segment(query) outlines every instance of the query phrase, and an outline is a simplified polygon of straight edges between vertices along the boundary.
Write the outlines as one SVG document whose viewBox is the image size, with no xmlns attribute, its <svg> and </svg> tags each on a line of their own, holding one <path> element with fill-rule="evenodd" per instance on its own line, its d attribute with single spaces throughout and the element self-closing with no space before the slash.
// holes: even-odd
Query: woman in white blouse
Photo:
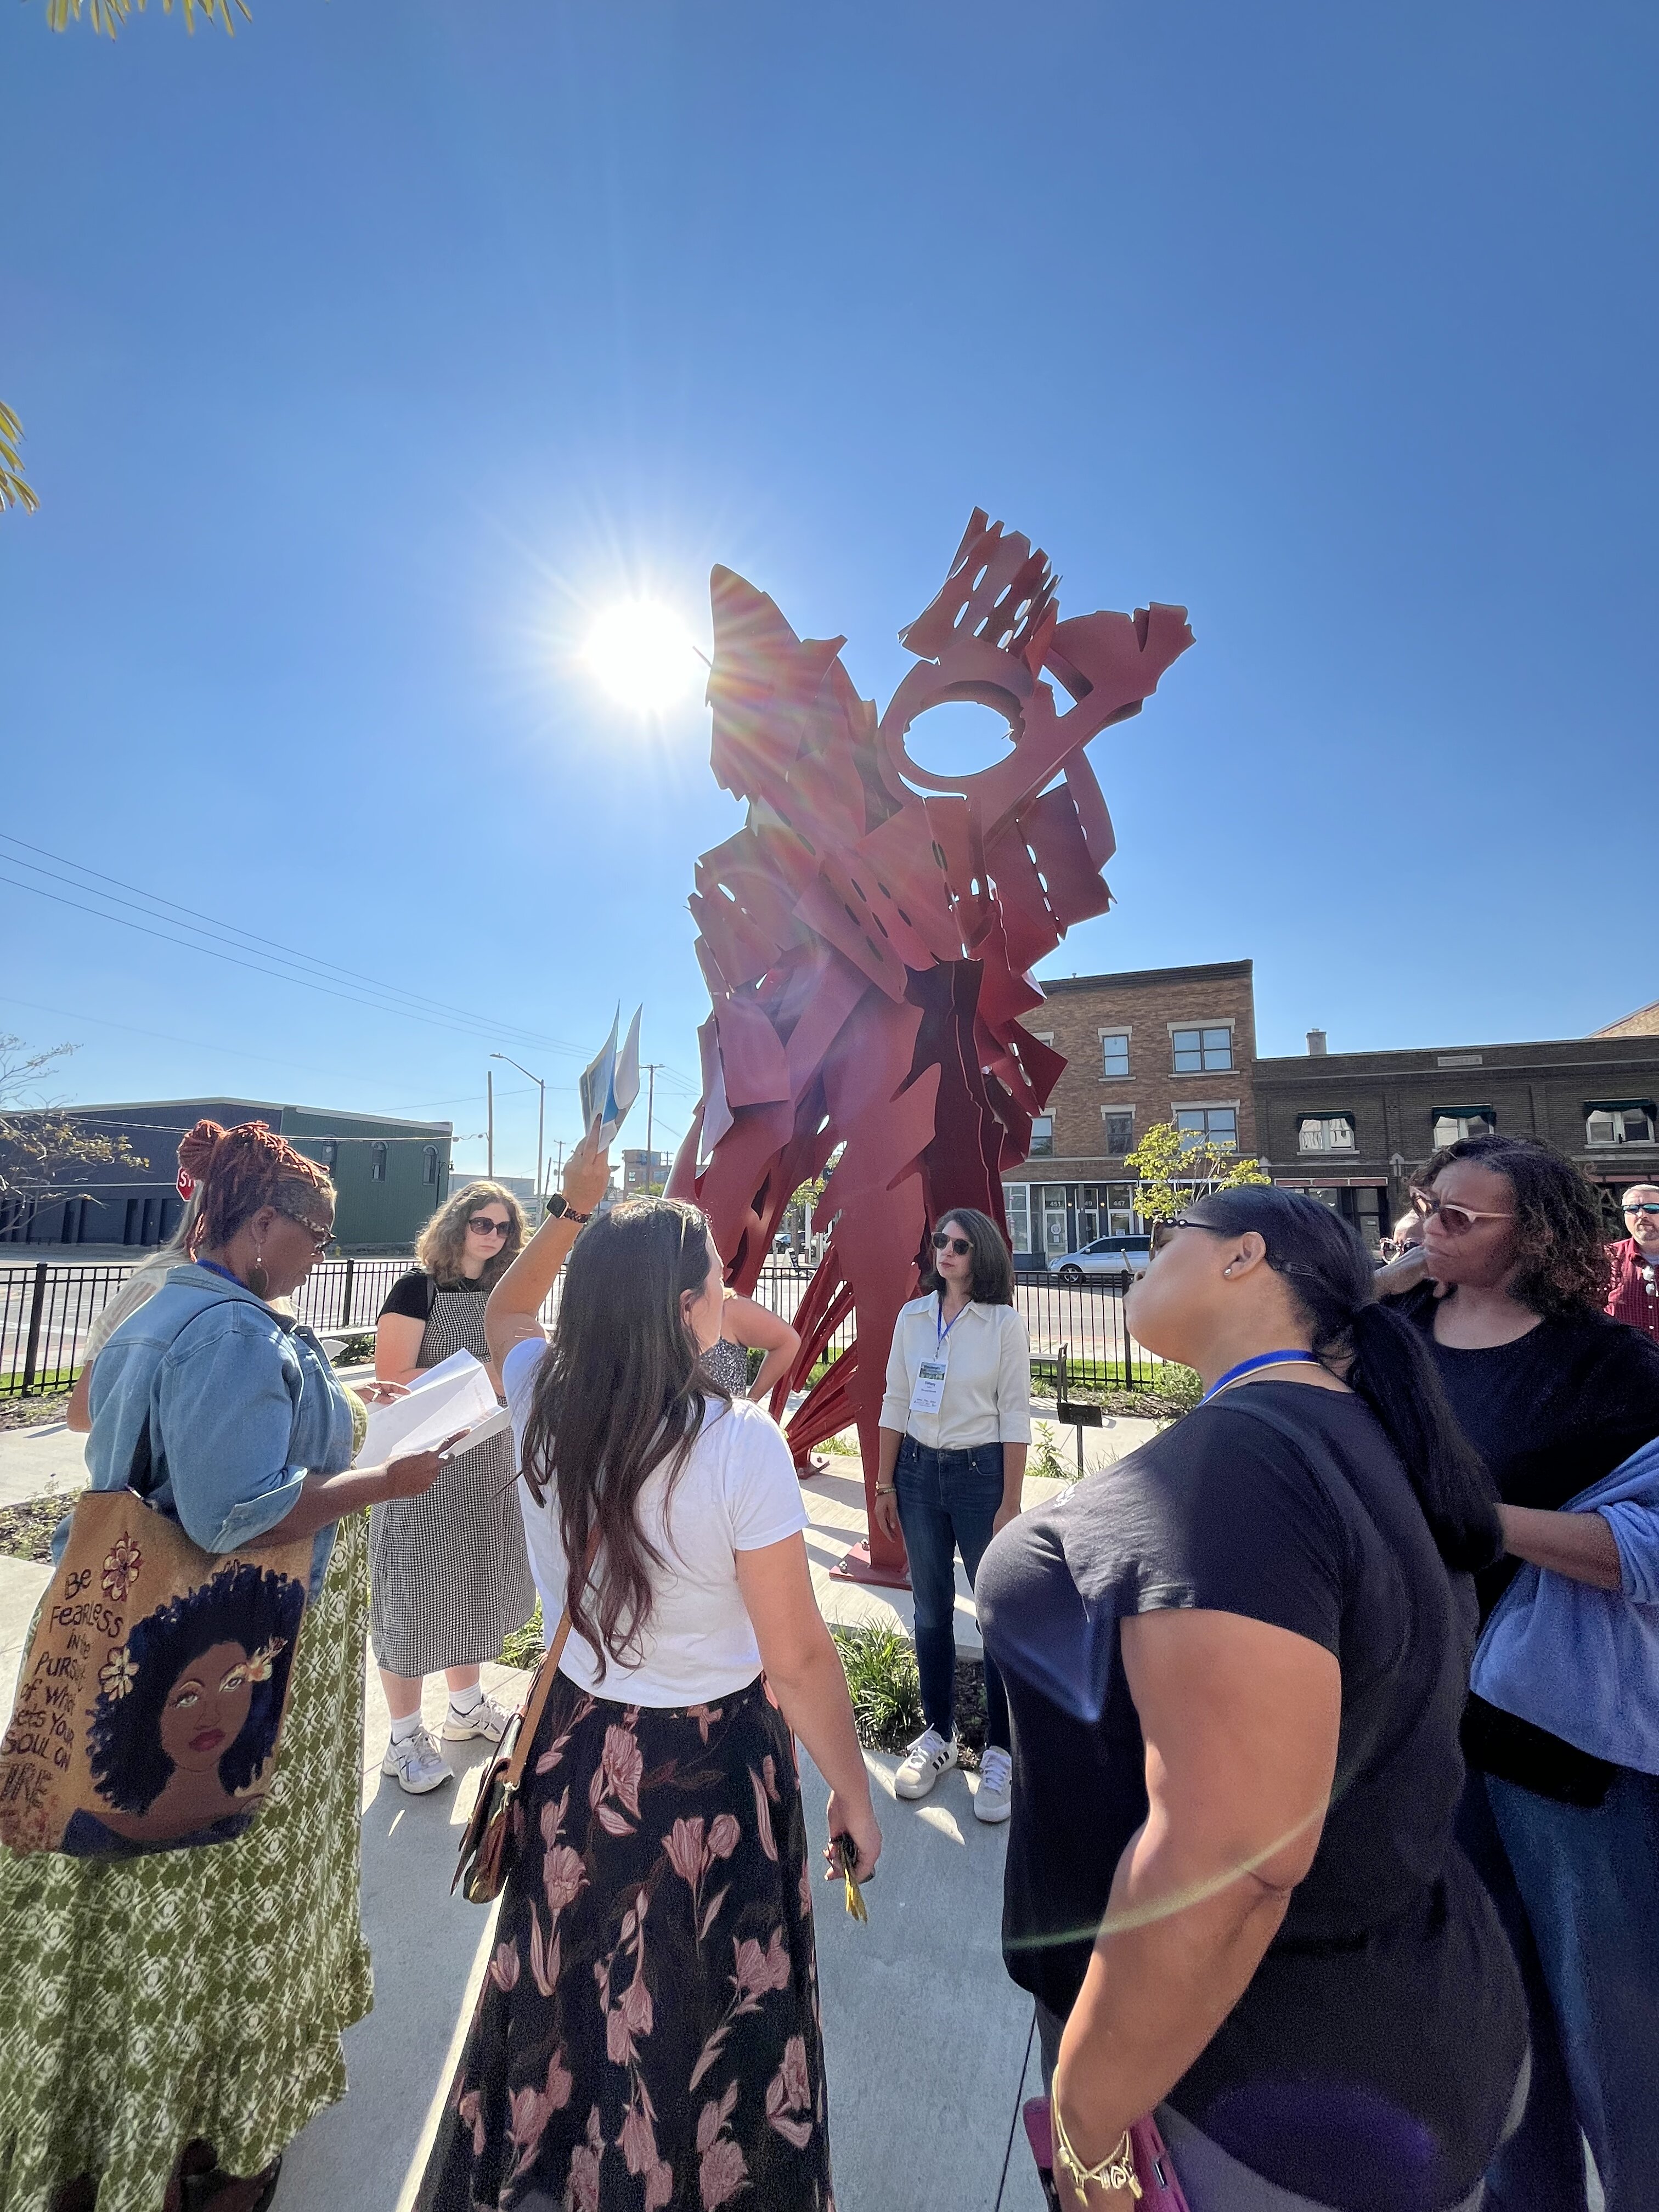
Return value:
<svg viewBox="0 0 1659 2212">
<path fill-rule="evenodd" d="M 894 1330 L 880 1419 L 880 1454 L 875 1504 L 878 1521 L 890 1538 L 902 1532 L 909 1558 L 924 1729 L 894 1778 L 899 1796 L 921 1799 L 958 1759 L 954 1731 L 956 1554 L 959 1550 L 970 1584 L 992 1536 L 1018 1513 L 1030 1436 L 1030 1341 L 1013 1301 L 1014 1277 L 1009 1248 L 996 1223 L 978 1209 L 963 1208 L 945 1216 L 933 1237 L 933 1267 L 922 1297 L 902 1307 Z M 986 1655 L 987 1740 L 973 1810 L 983 1822 L 1004 1822 L 1011 1814 L 1011 1733 L 1003 1682 Z"/>
</svg>

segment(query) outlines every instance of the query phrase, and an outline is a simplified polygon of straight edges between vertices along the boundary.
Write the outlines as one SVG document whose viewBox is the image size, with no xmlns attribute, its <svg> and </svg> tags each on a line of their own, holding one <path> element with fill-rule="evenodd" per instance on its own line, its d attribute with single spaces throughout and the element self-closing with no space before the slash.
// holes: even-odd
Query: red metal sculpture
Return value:
<svg viewBox="0 0 1659 2212">
<path fill-rule="evenodd" d="M 714 1011 L 701 1032 L 703 1092 L 668 1188 L 706 1209 L 732 1288 L 752 1290 L 793 1193 L 843 1146 L 817 1212 L 835 1225 L 795 1319 L 802 1346 L 773 1410 L 807 1378 L 841 1322 L 855 1314 L 857 1339 L 811 1389 L 787 1428 L 799 1465 L 820 1441 L 856 1419 L 870 1494 L 885 1362 L 896 1315 L 915 1291 L 930 1226 L 954 1205 L 978 1206 L 1006 1226 L 1000 1176 L 1028 1158 L 1032 1127 L 1066 1062 L 1019 1022 L 1043 997 L 1028 973 L 1073 924 L 1109 906 L 1101 871 L 1115 848 L 1109 812 L 1083 748 L 1102 729 L 1135 713 L 1191 638 L 1183 609 L 1164 606 L 1060 621 L 1047 556 L 975 510 L 939 598 L 900 636 L 917 659 L 882 714 L 856 694 L 833 641 L 799 640 L 769 598 L 722 567 L 713 571 L 712 764 L 717 781 L 749 805 L 745 827 L 699 860 L 691 905 Z M 959 699 L 985 703 L 1006 717 L 1011 751 L 993 768 L 963 777 L 935 775 L 909 758 L 906 733 L 927 708 Z M 903 1553 L 875 1533 L 868 1572 L 878 1580 L 903 1580 Z"/>
</svg>

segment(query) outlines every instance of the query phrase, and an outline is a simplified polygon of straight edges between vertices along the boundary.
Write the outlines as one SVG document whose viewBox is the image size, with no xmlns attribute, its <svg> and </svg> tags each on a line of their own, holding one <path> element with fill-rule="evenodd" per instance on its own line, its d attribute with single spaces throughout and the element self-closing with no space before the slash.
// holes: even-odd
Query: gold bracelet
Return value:
<svg viewBox="0 0 1659 2212">
<path fill-rule="evenodd" d="M 1057 2087 L 1050 2087 L 1054 2160 L 1082 2197 L 1091 2184 L 1110 2189 L 1128 2189 L 1133 2200 L 1139 2200 L 1144 2191 L 1134 2168 L 1131 2133 L 1127 2130 L 1113 2150 L 1093 2166 L 1085 2166 L 1071 2144 L 1060 2109 Z"/>
</svg>

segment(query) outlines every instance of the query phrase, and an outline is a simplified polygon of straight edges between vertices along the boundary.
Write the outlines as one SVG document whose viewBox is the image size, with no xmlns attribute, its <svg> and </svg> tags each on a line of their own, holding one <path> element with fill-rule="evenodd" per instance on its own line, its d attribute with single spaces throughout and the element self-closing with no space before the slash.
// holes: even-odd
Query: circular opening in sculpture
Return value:
<svg viewBox="0 0 1659 2212">
<path fill-rule="evenodd" d="M 949 701 L 923 711 L 911 724 L 903 738 L 904 751 L 915 766 L 934 776 L 957 778 L 970 776 L 996 766 L 1007 757 L 1012 738 L 1008 718 L 993 708 L 971 701 Z"/>
</svg>

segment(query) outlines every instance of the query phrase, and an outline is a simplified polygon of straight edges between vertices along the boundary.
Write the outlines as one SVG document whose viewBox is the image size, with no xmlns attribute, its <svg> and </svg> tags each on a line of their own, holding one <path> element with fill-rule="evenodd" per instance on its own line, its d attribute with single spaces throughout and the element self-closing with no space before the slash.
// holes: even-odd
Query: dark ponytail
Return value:
<svg viewBox="0 0 1659 2212">
<path fill-rule="evenodd" d="M 1310 1324 L 1313 1352 L 1353 1389 L 1374 1413 L 1404 1465 L 1443 1561 L 1452 1569 L 1471 1571 L 1490 1565 L 1504 1549 L 1491 1474 L 1458 1425 L 1424 1337 L 1415 1325 L 1376 1296 L 1373 1266 L 1358 1234 L 1322 1203 L 1301 1193 L 1266 1186 L 1243 1186 L 1206 1195 L 1188 1210 L 1192 1223 L 1229 1236 L 1255 1231 L 1266 1242 L 1267 1264 L 1284 1276 Z"/>
</svg>

